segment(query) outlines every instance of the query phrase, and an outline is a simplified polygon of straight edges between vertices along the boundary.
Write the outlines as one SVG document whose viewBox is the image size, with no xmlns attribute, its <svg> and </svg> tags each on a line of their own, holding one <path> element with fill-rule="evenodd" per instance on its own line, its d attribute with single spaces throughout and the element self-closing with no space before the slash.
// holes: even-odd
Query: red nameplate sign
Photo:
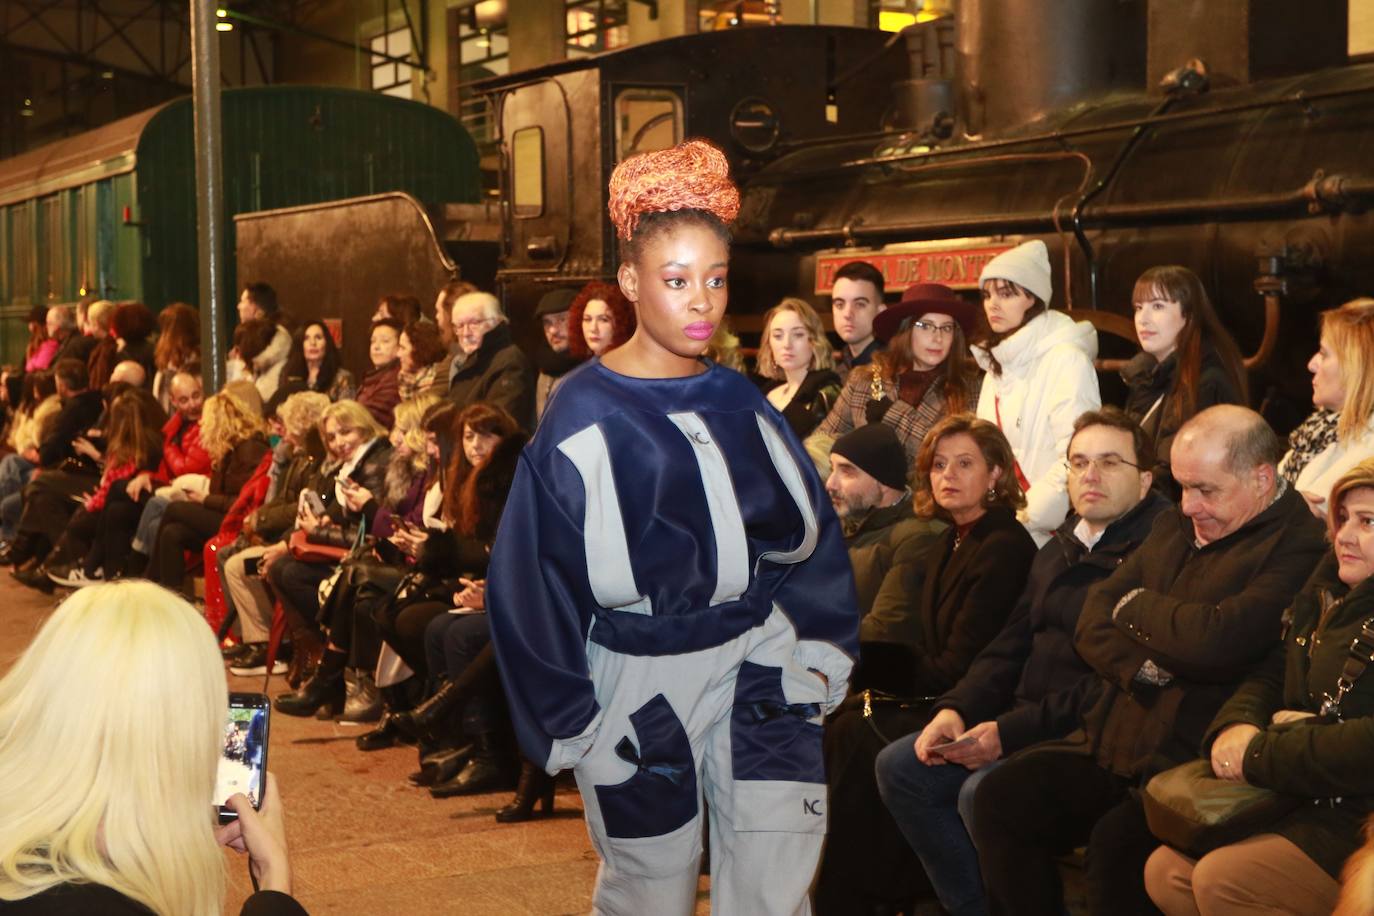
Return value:
<svg viewBox="0 0 1374 916">
<path fill-rule="evenodd" d="M 885 286 L 888 291 L 899 294 L 906 287 L 916 283 L 940 283 L 955 289 L 976 289 L 980 273 L 989 260 L 1015 246 L 1014 242 L 963 246 L 923 248 L 919 250 L 867 252 L 856 251 L 823 252 L 816 255 L 815 278 L 815 294 L 828 294 L 832 291 L 834 274 L 845 264 L 858 259 L 872 264 L 883 273 Z"/>
</svg>

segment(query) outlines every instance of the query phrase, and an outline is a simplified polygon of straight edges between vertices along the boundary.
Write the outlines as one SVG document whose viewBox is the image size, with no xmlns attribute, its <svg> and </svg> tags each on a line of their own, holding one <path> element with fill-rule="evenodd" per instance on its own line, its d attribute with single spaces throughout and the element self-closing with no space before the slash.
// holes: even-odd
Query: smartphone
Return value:
<svg viewBox="0 0 1374 916">
<path fill-rule="evenodd" d="M 244 574 L 249 577 L 258 576 L 260 573 L 260 565 L 261 557 L 251 557 L 244 560 Z"/>
<path fill-rule="evenodd" d="M 255 809 L 260 808 L 265 782 L 270 716 L 270 701 L 263 693 L 231 693 L 213 802 L 217 808 L 219 821 L 222 825 L 236 819 L 238 815 L 224 803 L 235 793 L 244 793 Z"/>
<path fill-rule="evenodd" d="M 318 517 L 326 515 L 326 511 L 324 503 L 322 499 L 318 493 L 309 489 L 301 490 L 300 499 L 301 503 L 309 508 L 312 514 Z"/>
<path fill-rule="evenodd" d="M 930 746 L 927 750 L 931 753 L 943 755 L 946 752 L 956 749 L 961 749 L 976 744 L 977 739 L 971 736 L 966 737 Z"/>
</svg>

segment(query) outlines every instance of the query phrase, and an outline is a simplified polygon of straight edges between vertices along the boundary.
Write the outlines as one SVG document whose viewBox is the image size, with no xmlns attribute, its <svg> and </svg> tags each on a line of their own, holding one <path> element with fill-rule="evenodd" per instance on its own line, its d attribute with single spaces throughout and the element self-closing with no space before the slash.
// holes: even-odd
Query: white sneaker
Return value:
<svg viewBox="0 0 1374 916">
<path fill-rule="evenodd" d="M 64 574 L 49 571 L 48 576 L 51 581 L 58 585 L 71 588 L 78 588 L 103 582 L 103 570 L 97 570 L 94 575 L 88 576 L 82 567 L 78 565 Z"/>
<path fill-rule="evenodd" d="M 250 658 L 246 660 L 249 664 L 234 664 L 229 667 L 229 672 L 236 676 L 246 676 L 263 675 L 267 673 L 265 658 L 261 656 L 257 658 Z M 290 666 L 282 659 L 274 659 L 271 674 L 276 675 L 285 674 Z"/>
</svg>

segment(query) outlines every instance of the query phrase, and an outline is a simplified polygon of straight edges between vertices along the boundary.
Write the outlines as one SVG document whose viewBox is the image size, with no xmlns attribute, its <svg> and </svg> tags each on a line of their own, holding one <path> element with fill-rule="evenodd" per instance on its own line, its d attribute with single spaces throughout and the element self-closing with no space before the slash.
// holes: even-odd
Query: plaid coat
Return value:
<svg viewBox="0 0 1374 916">
<path fill-rule="evenodd" d="M 919 404 L 913 406 L 899 399 L 897 387 L 893 382 L 881 380 L 883 395 L 894 402 L 881 421 L 893 428 L 906 453 L 908 464 L 914 466 L 917 454 L 928 430 L 946 414 L 946 401 L 943 391 L 943 378 L 928 388 Z M 839 396 L 828 415 L 818 428 L 816 435 L 826 437 L 831 441 L 867 423 L 866 408 L 872 397 L 872 386 L 875 367 L 871 364 L 856 367 L 851 371 Z M 981 383 L 981 375 L 972 379 L 967 403 L 970 410 L 976 405 Z"/>
</svg>

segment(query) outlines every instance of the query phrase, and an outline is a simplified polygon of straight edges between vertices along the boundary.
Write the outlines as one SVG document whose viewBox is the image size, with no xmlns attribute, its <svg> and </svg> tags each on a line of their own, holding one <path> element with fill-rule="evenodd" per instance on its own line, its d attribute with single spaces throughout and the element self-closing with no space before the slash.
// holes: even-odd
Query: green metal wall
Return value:
<svg viewBox="0 0 1374 916">
<path fill-rule="evenodd" d="M 147 122 L 137 140 L 135 170 L 0 208 L 0 363 L 20 360 L 27 340 L 24 317 L 32 303 L 73 302 L 86 292 L 115 300 L 139 299 L 156 310 L 174 301 L 198 302 L 198 283 L 193 111 L 190 97 L 172 102 Z M 370 92 L 327 87 L 279 86 L 225 90 L 222 96 L 226 282 L 234 283 L 234 214 L 390 191 L 406 191 L 427 205 L 477 201 L 480 195 L 479 156 L 472 138 L 451 115 L 426 105 Z M 364 270 L 366 265 L 340 264 L 340 270 Z"/>
<path fill-rule="evenodd" d="M 274 87 L 224 92 L 222 100 L 226 237 L 226 283 L 235 279 L 233 214 L 311 203 L 392 190 L 405 190 L 427 204 L 477 201 L 480 191 L 477 149 L 469 135 L 451 116 L 429 106 L 368 92 L 314 87 Z M 192 107 L 187 99 L 172 104 L 148 123 L 138 145 L 138 209 L 145 243 L 144 298 L 155 309 L 179 299 L 195 303 L 198 290 Z"/>
</svg>

